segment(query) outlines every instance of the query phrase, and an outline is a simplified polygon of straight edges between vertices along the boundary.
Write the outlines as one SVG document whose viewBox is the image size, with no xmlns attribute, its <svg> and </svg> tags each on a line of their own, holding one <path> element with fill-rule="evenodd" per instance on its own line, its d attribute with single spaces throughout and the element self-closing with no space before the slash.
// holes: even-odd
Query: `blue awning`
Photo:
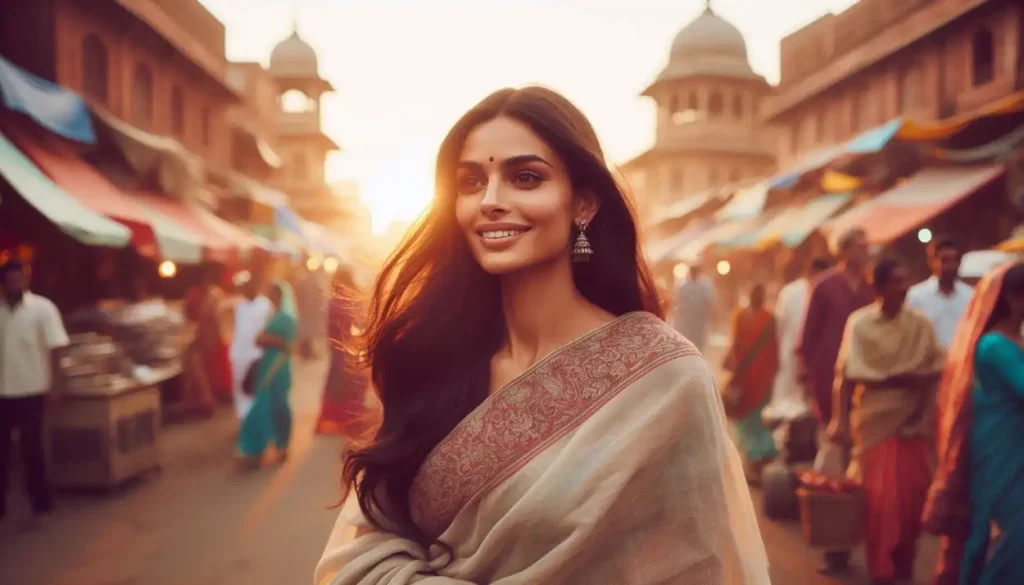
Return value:
<svg viewBox="0 0 1024 585">
<path fill-rule="evenodd" d="M 0 96 L 6 108 L 23 113 L 34 119 L 37 123 L 53 132 L 69 139 L 91 144 L 96 143 L 96 136 L 86 103 L 80 96 L 68 89 L 38 77 L 18 67 L 0 56 Z"/>
<path fill-rule="evenodd" d="M 770 189 L 793 187 L 805 173 L 824 167 L 837 158 L 847 153 L 860 154 L 868 154 L 880 151 L 896 136 L 903 124 L 902 118 L 897 118 L 877 127 L 871 129 L 844 143 L 828 147 L 810 154 L 789 170 L 771 178 L 768 185 Z"/>
</svg>

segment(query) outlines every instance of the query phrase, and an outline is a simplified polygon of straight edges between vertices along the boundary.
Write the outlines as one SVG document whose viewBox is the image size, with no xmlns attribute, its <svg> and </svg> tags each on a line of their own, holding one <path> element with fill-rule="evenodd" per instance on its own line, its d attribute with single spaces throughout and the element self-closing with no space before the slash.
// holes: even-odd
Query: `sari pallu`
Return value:
<svg viewBox="0 0 1024 585">
<path fill-rule="evenodd" d="M 366 525 L 360 514 L 340 516 L 315 575 L 316 585 L 495 584 L 619 584 L 691 583 L 705 585 L 768 585 L 766 558 L 739 456 L 726 433 L 724 413 L 709 370 L 695 348 L 658 319 L 646 313 L 631 313 L 557 351 L 494 394 L 466 418 L 434 449 L 422 466 L 411 493 L 414 517 L 426 532 L 451 548 L 452 556 L 435 544 L 428 551 L 417 543 L 380 531 L 352 539 L 357 527 Z"/>
</svg>

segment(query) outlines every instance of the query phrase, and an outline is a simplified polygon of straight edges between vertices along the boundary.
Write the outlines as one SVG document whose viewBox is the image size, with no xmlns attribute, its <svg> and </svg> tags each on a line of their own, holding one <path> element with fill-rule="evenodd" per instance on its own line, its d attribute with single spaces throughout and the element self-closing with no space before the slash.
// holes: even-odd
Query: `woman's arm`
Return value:
<svg viewBox="0 0 1024 585">
<path fill-rule="evenodd" d="M 256 344 L 261 347 L 268 348 L 274 348 L 287 349 L 287 343 L 281 338 L 265 331 L 259 335 L 256 340 Z"/>
</svg>

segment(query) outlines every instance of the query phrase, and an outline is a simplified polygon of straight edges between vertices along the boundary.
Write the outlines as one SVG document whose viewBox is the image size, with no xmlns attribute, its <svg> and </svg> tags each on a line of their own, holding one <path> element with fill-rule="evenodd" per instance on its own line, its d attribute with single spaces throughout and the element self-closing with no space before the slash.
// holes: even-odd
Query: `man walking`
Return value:
<svg viewBox="0 0 1024 585">
<path fill-rule="evenodd" d="M 706 351 L 708 322 L 712 311 L 712 296 L 710 284 L 701 278 L 702 273 L 699 265 L 689 266 L 689 274 L 677 289 L 673 304 L 673 326 L 702 352 Z"/>
<path fill-rule="evenodd" d="M 13 430 L 19 429 L 21 454 L 26 486 L 33 512 L 37 516 L 50 512 L 53 507 L 53 497 L 46 473 L 43 418 L 46 403 L 59 399 L 59 365 L 61 352 L 70 343 L 59 313 L 52 301 L 27 291 L 27 277 L 24 266 L 19 261 L 11 261 L 0 268 L 0 281 L 3 287 L 3 298 L 0 302 L 0 520 L 4 516 L 9 469 L 10 444 Z"/>
</svg>

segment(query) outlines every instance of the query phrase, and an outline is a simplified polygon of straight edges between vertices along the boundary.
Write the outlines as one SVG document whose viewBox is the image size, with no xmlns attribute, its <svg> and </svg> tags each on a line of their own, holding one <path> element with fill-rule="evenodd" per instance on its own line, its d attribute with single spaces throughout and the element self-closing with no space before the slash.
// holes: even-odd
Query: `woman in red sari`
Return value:
<svg viewBox="0 0 1024 585">
<path fill-rule="evenodd" d="M 756 484 L 759 480 L 763 467 L 778 455 L 771 432 L 762 422 L 762 412 L 770 400 L 772 387 L 778 367 L 778 348 L 774 315 L 765 308 L 765 287 L 757 283 L 751 290 L 748 307 L 737 310 L 733 318 L 731 339 L 732 344 L 725 360 L 725 367 L 732 375 L 725 394 L 728 415 L 735 422 L 739 441 L 749 464 L 750 481 Z"/>
<path fill-rule="evenodd" d="M 192 367 L 201 368 L 202 372 L 196 372 L 194 377 L 208 385 L 208 389 L 193 393 L 199 398 L 195 409 L 203 413 L 212 412 L 213 406 L 210 402 L 210 397 L 228 404 L 233 400 L 231 367 L 228 342 L 224 331 L 222 319 L 225 300 L 225 295 L 218 285 L 220 269 L 215 266 L 209 266 L 204 273 L 202 281 L 196 286 L 189 289 L 185 296 L 185 316 L 196 325 L 196 336 L 192 349 L 194 353 Z"/>
<path fill-rule="evenodd" d="M 367 379 L 353 353 L 352 343 L 354 330 L 360 326 L 356 289 L 350 273 L 344 269 L 340 269 L 334 274 L 333 293 L 328 309 L 329 340 L 331 344 L 330 365 L 324 389 L 321 408 L 316 427 L 317 434 L 338 435 L 348 438 L 358 437 L 367 430 L 370 414 L 366 407 Z"/>
</svg>

